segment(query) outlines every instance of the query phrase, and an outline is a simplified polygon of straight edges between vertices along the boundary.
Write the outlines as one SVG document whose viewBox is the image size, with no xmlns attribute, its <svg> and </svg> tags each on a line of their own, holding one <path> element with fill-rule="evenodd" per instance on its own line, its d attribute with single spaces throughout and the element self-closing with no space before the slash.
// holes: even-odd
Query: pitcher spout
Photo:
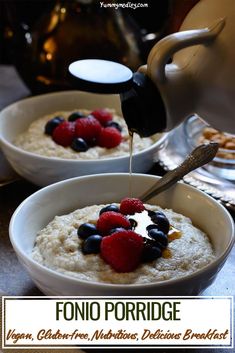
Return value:
<svg viewBox="0 0 235 353">
<path fill-rule="evenodd" d="M 148 76 L 140 72 L 133 73 L 133 80 L 132 87 L 129 91 L 121 93 L 121 103 L 123 115 L 126 122 L 129 130 L 137 133 L 142 137 L 148 137 L 154 134 L 162 131 L 166 129 L 167 123 L 166 114 L 166 110 L 164 102 L 160 93 L 157 87 L 151 80 Z"/>
</svg>

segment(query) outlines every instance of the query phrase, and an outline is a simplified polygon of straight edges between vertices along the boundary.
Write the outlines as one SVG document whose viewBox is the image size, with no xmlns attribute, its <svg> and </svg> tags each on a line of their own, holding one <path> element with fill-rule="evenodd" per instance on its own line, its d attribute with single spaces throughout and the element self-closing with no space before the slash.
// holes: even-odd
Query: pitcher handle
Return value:
<svg viewBox="0 0 235 353">
<path fill-rule="evenodd" d="M 215 24 L 207 28 L 192 30 L 183 31 L 171 34 L 159 41 L 151 50 L 147 60 L 147 67 L 143 66 L 139 68 L 139 72 L 146 72 L 147 69 L 147 74 L 151 79 L 151 67 L 154 67 L 154 75 L 159 82 L 163 83 L 166 79 L 165 71 L 165 67 L 167 63 L 174 53 L 184 48 L 195 45 L 202 44 L 209 44 L 221 32 L 224 27 L 225 23 L 225 19 L 223 18 L 218 20 Z"/>
</svg>

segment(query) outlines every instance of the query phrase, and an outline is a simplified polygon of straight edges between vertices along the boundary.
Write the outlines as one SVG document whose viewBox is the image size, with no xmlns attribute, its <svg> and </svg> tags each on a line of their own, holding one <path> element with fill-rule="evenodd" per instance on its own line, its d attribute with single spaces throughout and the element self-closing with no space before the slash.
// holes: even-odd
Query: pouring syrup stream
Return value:
<svg viewBox="0 0 235 353">
<path fill-rule="evenodd" d="M 129 154 L 130 152 L 129 161 L 129 197 L 131 197 L 133 196 L 132 183 L 132 165 L 133 149 L 133 138 L 134 132 L 130 130 L 129 131 Z"/>
</svg>

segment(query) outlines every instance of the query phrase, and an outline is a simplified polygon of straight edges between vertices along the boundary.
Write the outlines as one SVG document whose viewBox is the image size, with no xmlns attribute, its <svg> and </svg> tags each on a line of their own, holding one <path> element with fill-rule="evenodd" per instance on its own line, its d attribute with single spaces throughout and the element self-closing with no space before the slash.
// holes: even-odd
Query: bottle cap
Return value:
<svg viewBox="0 0 235 353">
<path fill-rule="evenodd" d="M 86 59 L 84 60 L 79 60 L 74 62 L 69 65 L 69 69 L 70 77 L 72 80 L 73 86 L 80 90 L 85 91 L 96 93 L 109 93 L 107 94 L 121 93 L 127 91 L 131 89 L 132 83 L 133 74 L 131 70 L 127 67 L 119 63 L 106 60 L 96 59 Z"/>
</svg>

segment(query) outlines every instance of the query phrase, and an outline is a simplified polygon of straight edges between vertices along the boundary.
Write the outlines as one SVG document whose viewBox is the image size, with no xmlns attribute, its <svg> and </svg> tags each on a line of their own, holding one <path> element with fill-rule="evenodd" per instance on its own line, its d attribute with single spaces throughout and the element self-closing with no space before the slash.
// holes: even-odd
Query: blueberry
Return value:
<svg viewBox="0 0 235 353">
<path fill-rule="evenodd" d="M 99 234 L 98 233 L 97 229 L 95 225 L 91 223 L 85 223 L 80 225 L 77 231 L 78 236 L 83 239 L 85 239 L 92 235 L 97 234 Z"/>
<path fill-rule="evenodd" d="M 135 220 L 131 218 L 129 218 L 129 223 L 130 221 L 131 227 L 132 229 L 136 228 L 137 224 L 136 220 Z"/>
<path fill-rule="evenodd" d="M 166 235 L 162 231 L 155 229 L 150 229 L 148 233 L 149 236 L 157 242 L 157 245 L 162 249 L 166 248 L 168 244 L 168 239 Z"/>
<path fill-rule="evenodd" d="M 142 253 L 142 261 L 145 262 L 149 262 L 155 260 L 160 257 L 161 257 L 162 253 L 161 249 L 158 246 L 154 245 L 153 246 L 154 242 L 148 242 L 150 243 L 146 243 Z"/>
<path fill-rule="evenodd" d="M 155 224 L 151 224 L 147 226 L 146 229 L 148 231 L 150 231 L 152 229 L 158 229 L 158 226 Z"/>
<path fill-rule="evenodd" d="M 69 115 L 68 120 L 68 121 L 73 122 L 77 120 L 77 119 L 84 118 L 85 116 L 84 114 L 78 111 L 76 112 L 75 112 Z"/>
<path fill-rule="evenodd" d="M 100 245 L 102 240 L 102 236 L 97 234 L 89 236 L 87 239 L 85 239 L 82 245 L 82 250 L 84 254 L 96 254 L 100 252 Z"/>
<path fill-rule="evenodd" d="M 160 215 L 165 217 L 165 214 L 163 212 L 159 211 L 153 211 L 149 210 L 148 213 L 149 217 L 151 218 L 155 216 L 160 216 Z"/>
<path fill-rule="evenodd" d="M 148 214 L 150 218 L 155 215 L 155 211 L 148 210 Z"/>
<path fill-rule="evenodd" d="M 113 127 L 117 129 L 118 131 L 122 132 L 122 127 L 116 122 L 112 121 L 108 121 L 105 125 L 105 127 Z"/>
<path fill-rule="evenodd" d="M 117 227 L 119 228 L 114 228 L 109 231 L 109 233 L 110 235 L 115 233 L 118 232 L 126 231 L 126 229 L 121 227 Z"/>
<path fill-rule="evenodd" d="M 49 135 L 53 135 L 52 134 L 54 130 L 58 125 L 64 121 L 66 120 L 62 117 L 56 116 L 58 117 L 55 117 L 47 122 L 45 126 L 45 131 L 44 129 L 45 134 Z"/>
<path fill-rule="evenodd" d="M 169 221 L 168 220 L 164 214 L 164 216 L 162 215 L 155 215 L 151 217 L 151 220 L 159 227 L 157 228 L 163 232 L 163 233 L 168 234 L 170 227 Z"/>
<path fill-rule="evenodd" d="M 101 209 L 99 215 L 100 215 L 105 212 L 113 211 L 114 212 L 120 213 L 119 207 L 113 204 L 111 204 Z"/>
<path fill-rule="evenodd" d="M 71 146 L 72 149 L 77 152 L 86 152 L 89 148 L 89 147 L 85 141 L 81 138 L 77 138 L 73 139 Z"/>
</svg>

